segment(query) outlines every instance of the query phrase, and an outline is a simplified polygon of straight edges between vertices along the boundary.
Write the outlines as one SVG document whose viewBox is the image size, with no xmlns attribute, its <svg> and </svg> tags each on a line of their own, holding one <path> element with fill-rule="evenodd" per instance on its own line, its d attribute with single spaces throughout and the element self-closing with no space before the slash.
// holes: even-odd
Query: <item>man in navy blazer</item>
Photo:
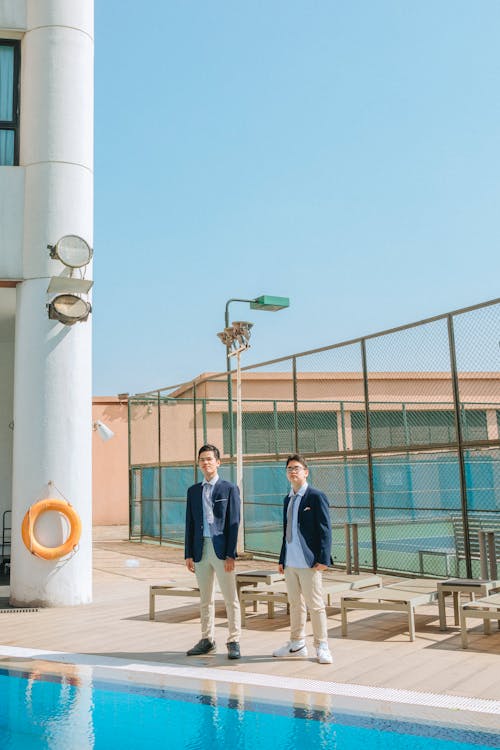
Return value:
<svg viewBox="0 0 500 750">
<path fill-rule="evenodd" d="M 215 637 L 215 576 L 226 604 L 229 631 L 227 645 L 229 659 L 240 659 L 241 615 L 235 576 L 235 563 L 241 501 L 238 486 L 219 478 L 220 454 L 217 447 L 208 444 L 201 447 L 198 453 L 198 464 L 204 476 L 203 481 L 190 487 L 187 492 L 185 539 L 185 562 L 189 571 L 195 573 L 200 591 L 201 640 L 186 655 L 208 654 L 216 650 Z"/>
<path fill-rule="evenodd" d="M 291 638 L 286 644 L 273 652 L 274 657 L 308 656 L 305 638 L 306 616 L 306 605 L 309 610 L 318 662 L 324 664 L 333 663 L 328 643 L 327 620 L 322 588 L 322 573 L 331 562 L 331 526 L 328 500 L 324 493 L 308 485 L 307 480 L 309 472 L 305 459 L 297 453 L 288 457 L 286 467 L 287 474 L 291 485 L 290 493 L 284 498 L 283 525 L 283 539 L 279 561 L 279 572 L 284 573 L 290 608 Z"/>
</svg>

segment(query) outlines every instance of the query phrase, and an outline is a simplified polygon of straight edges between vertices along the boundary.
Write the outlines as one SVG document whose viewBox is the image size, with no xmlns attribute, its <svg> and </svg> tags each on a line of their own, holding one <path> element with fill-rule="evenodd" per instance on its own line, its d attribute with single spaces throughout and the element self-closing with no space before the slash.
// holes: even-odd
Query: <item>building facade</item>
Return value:
<svg viewBox="0 0 500 750">
<path fill-rule="evenodd" d="M 0 4 L 0 478 L 0 510 L 12 512 L 11 599 L 13 604 L 55 606 L 88 603 L 91 599 L 91 316 L 74 317 L 77 307 L 89 311 L 92 280 L 93 176 L 93 0 L 4 0 Z M 28 509 L 47 496 L 68 501 L 75 508 L 83 528 L 77 549 L 64 559 L 48 560 L 34 556 L 21 539 L 21 524 Z M 59 513 L 45 513 L 35 530 L 39 541 L 46 547 L 58 547 L 68 530 Z M 75 258 L 81 248 L 90 250 L 85 263 Z"/>
</svg>

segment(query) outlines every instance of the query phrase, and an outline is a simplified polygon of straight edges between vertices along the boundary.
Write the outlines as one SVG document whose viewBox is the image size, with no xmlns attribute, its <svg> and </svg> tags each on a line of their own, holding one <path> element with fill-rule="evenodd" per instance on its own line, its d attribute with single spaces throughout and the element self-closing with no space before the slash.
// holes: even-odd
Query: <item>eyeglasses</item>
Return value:
<svg viewBox="0 0 500 750">
<path fill-rule="evenodd" d="M 291 466 L 287 466 L 286 468 L 286 472 L 288 473 L 299 472 L 305 468 L 301 465 L 293 465 Z"/>
</svg>

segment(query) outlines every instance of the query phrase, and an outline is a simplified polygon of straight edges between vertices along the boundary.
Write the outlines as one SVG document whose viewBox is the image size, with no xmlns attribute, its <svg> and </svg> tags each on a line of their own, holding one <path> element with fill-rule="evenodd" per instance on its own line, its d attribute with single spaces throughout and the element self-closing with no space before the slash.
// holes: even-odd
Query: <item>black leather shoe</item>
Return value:
<svg viewBox="0 0 500 750">
<path fill-rule="evenodd" d="M 227 644 L 228 654 L 228 658 L 233 660 L 241 658 L 240 647 L 238 642 L 229 642 Z"/>
<path fill-rule="evenodd" d="M 197 655 L 202 655 L 210 653 L 216 650 L 216 642 L 206 638 L 202 638 L 196 645 L 186 652 L 188 656 Z"/>
</svg>

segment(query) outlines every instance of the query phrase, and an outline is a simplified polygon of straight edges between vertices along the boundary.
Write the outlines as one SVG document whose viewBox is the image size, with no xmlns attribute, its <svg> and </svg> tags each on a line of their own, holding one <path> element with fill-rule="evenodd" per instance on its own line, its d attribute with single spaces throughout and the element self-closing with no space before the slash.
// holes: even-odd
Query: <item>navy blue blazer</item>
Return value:
<svg viewBox="0 0 500 750">
<path fill-rule="evenodd" d="M 237 557 L 236 550 L 237 545 L 238 529 L 240 521 L 240 494 L 237 486 L 230 482 L 219 478 L 213 488 L 211 497 L 214 517 L 214 522 L 212 526 L 212 539 L 215 552 L 217 557 L 222 560 Z M 192 558 L 195 563 L 201 561 L 203 549 L 203 518 L 202 495 L 202 482 L 190 486 L 187 492 L 185 535 L 185 559 Z"/>
<path fill-rule="evenodd" d="M 313 487 L 308 486 L 300 502 L 298 510 L 298 526 L 299 538 L 306 562 L 310 568 L 319 563 L 327 566 L 332 564 L 331 553 L 331 545 L 332 541 L 328 499 L 325 494 Z M 283 517 L 283 539 L 279 561 L 280 565 L 285 565 L 286 555 L 286 533 L 287 511 L 290 498 L 287 494 L 284 500 Z"/>
</svg>

